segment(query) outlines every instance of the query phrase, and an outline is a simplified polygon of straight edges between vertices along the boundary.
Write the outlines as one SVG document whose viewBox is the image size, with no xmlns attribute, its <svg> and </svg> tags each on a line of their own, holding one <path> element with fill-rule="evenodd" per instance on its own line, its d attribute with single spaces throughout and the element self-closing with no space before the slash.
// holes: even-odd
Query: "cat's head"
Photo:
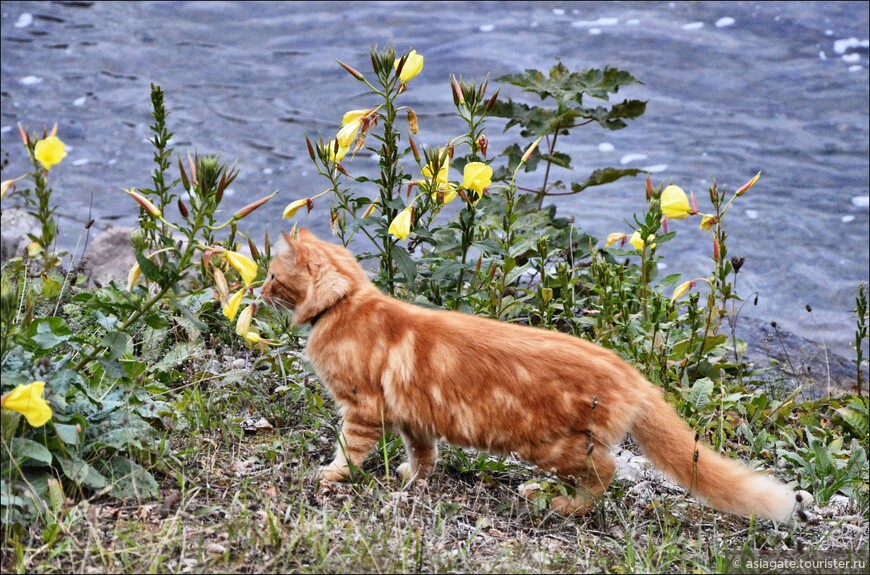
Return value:
<svg viewBox="0 0 870 575">
<path fill-rule="evenodd" d="M 306 323 L 334 305 L 343 298 L 369 286 L 368 278 L 351 253 L 345 247 L 319 240 L 308 229 L 301 228 L 296 238 L 285 232 L 273 248 L 273 255 L 261 293 L 266 303 L 274 307 L 294 312 L 294 324 Z"/>
</svg>

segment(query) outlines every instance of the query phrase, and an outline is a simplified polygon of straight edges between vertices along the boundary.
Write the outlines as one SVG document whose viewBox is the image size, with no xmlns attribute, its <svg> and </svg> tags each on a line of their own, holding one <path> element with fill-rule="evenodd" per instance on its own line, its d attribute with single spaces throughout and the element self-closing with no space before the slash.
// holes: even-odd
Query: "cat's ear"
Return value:
<svg viewBox="0 0 870 575">
<path fill-rule="evenodd" d="M 282 232 L 282 236 L 284 245 L 279 247 L 276 251 L 276 253 L 280 253 L 287 256 L 291 261 L 295 261 L 297 253 L 296 243 L 299 241 L 294 239 L 291 233 Z"/>
<path fill-rule="evenodd" d="M 310 241 L 317 240 L 317 237 L 306 228 L 299 228 L 298 235 L 299 239 L 305 241 Z"/>
</svg>

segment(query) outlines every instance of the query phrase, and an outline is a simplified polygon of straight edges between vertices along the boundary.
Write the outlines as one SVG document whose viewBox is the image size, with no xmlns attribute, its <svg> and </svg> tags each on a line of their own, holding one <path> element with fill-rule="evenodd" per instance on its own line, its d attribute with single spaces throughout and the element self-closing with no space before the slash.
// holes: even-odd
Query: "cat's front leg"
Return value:
<svg viewBox="0 0 870 575">
<path fill-rule="evenodd" d="M 329 465 L 320 468 L 317 474 L 320 479 L 331 481 L 345 481 L 349 479 L 351 474 L 351 465 L 358 467 L 362 464 L 382 436 L 382 427 L 380 422 L 367 419 L 359 411 L 351 410 L 346 413 L 339 436 L 334 459 Z"/>
</svg>

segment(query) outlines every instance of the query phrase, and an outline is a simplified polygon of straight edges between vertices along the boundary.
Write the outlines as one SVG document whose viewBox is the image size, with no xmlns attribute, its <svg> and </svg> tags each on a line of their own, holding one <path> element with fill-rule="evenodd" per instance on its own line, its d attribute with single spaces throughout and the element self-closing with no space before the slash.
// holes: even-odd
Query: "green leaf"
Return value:
<svg viewBox="0 0 870 575">
<path fill-rule="evenodd" d="M 143 498 L 156 497 L 158 490 L 157 483 L 151 474 L 139 465 L 123 456 L 116 456 L 111 460 L 106 472 L 109 480 L 112 485 L 111 496 L 121 499 L 134 497 Z"/>
<path fill-rule="evenodd" d="M 11 457 L 21 466 L 27 458 L 50 466 L 52 460 L 52 454 L 45 446 L 32 440 L 20 437 L 13 437 L 11 444 Z"/>
<path fill-rule="evenodd" d="M 27 332 L 28 337 L 38 345 L 42 350 L 49 350 L 55 347 L 61 343 L 73 337 L 73 333 L 61 317 L 48 317 L 42 319 L 36 320 L 30 327 Z"/>
<path fill-rule="evenodd" d="M 712 380 L 708 378 L 703 378 L 698 380 L 697 380 L 689 391 L 688 398 L 690 403 L 697 411 L 701 411 L 710 401 L 711 395 L 713 390 L 714 384 Z"/>
<path fill-rule="evenodd" d="M 667 276 L 660 281 L 658 285 L 666 287 L 674 285 L 681 278 L 681 274 L 677 273 L 673 274 Z"/>
<path fill-rule="evenodd" d="M 410 256 L 405 248 L 395 243 L 391 249 L 391 253 L 399 268 L 404 278 L 406 283 L 413 293 L 415 284 L 417 272 L 417 264 Z"/>
<path fill-rule="evenodd" d="M 120 331 L 113 331 L 106 334 L 100 344 L 108 349 L 108 359 L 113 360 L 120 358 L 125 352 L 127 344 L 130 338 L 128 334 Z"/>
<path fill-rule="evenodd" d="M 584 183 L 572 183 L 571 187 L 572 193 L 579 193 L 589 187 L 610 183 L 627 176 L 636 176 L 644 171 L 637 169 L 624 169 L 609 167 L 594 170 Z"/>
<path fill-rule="evenodd" d="M 64 443 L 68 445 L 78 445 L 79 433 L 76 425 L 59 423 L 53 423 L 54 429 L 59 439 Z"/>
<path fill-rule="evenodd" d="M 866 438 L 870 432 L 870 424 L 868 424 L 868 417 L 866 413 L 861 413 L 849 407 L 842 407 L 835 410 L 852 429 L 859 438 Z"/>
<path fill-rule="evenodd" d="M 64 474 L 71 480 L 78 485 L 82 484 L 88 475 L 89 465 L 84 461 L 76 456 L 72 456 L 68 459 L 63 457 L 58 456 L 57 459 Z"/>
<path fill-rule="evenodd" d="M 160 268 L 149 259 L 139 252 L 135 252 L 135 256 L 137 261 L 142 272 L 148 280 L 158 282 L 162 279 L 161 276 Z"/>
</svg>

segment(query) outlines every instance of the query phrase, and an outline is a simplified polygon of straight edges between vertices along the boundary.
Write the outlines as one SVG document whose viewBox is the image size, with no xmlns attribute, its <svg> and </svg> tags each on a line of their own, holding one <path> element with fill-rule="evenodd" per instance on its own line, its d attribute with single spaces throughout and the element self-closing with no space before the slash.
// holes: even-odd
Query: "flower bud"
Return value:
<svg viewBox="0 0 870 575">
<path fill-rule="evenodd" d="M 713 258 L 715 261 L 719 261 L 720 257 L 720 246 L 718 238 L 714 238 L 713 245 Z"/>
<path fill-rule="evenodd" d="M 409 138 L 409 143 L 411 150 L 416 162 L 420 163 L 420 154 L 417 146 L 413 138 Z"/>
<path fill-rule="evenodd" d="M 653 194 L 653 188 L 651 180 L 651 176 L 648 174 L 646 181 L 646 189 L 645 187 L 647 201 L 651 201 Z"/>
<path fill-rule="evenodd" d="M 245 206 L 238 211 L 233 215 L 233 219 L 241 219 L 248 215 L 267 202 L 278 192 L 276 191 L 271 194 L 267 196 L 253 202 Z"/>
<path fill-rule="evenodd" d="M 735 196 L 741 196 L 747 191 L 757 182 L 760 177 L 762 172 L 760 170 L 753 178 L 742 186 L 735 192 Z"/>
<path fill-rule="evenodd" d="M 177 203 L 179 211 L 181 215 L 185 219 L 189 217 L 189 211 L 187 207 L 180 197 L 179 199 L 178 197 Z"/>
<path fill-rule="evenodd" d="M 344 69 L 358 80 L 363 81 L 364 77 L 363 74 L 346 64 L 338 60 L 336 60 Z"/>
<path fill-rule="evenodd" d="M 492 109 L 496 102 L 499 94 L 499 90 L 497 90 L 493 95 L 488 102 L 486 106 L 486 111 L 488 112 Z"/>
<path fill-rule="evenodd" d="M 309 138 L 306 133 L 305 138 L 307 147 L 309 154 L 310 157 L 312 161 L 316 161 L 316 157 L 314 149 L 312 144 Z"/>
<path fill-rule="evenodd" d="M 461 87 L 458 81 L 455 77 L 451 75 L 451 86 L 453 99 L 455 106 L 459 107 L 459 105 L 464 103 L 464 98 L 462 92 Z"/>
<path fill-rule="evenodd" d="M 18 124 L 19 134 L 24 145 L 27 146 L 29 145 L 29 137 L 27 133 L 24 129 L 20 122 Z"/>
<path fill-rule="evenodd" d="M 144 209 L 153 217 L 160 218 L 162 214 L 160 210 L 155 205 L 142 195 L 137 192 L 132 188 L 123 190 L 127 193 Z"/>
<path fill-rule="evenodd" d="M 126 291 L 131 291 L 138 281 L 141 274 L 141 269 L 138 263 L 135 263 L 131 268 L 128 273 L 127 280 Z"/>
<path fill-rule="evenodd" d="M 487 154 L 488 142 L 488 138 L 482 133 L 477 140 L 477 145 L 480 151 L 482 156 L 485 158 Z"/>
<path fill-rule="evenodd" d="M 523 164 L 529 161 L 534 151 L 537 147 L 542 138 L 543 137 L 539 137 L 530 145 L 523 155 L 521 161 Z"/>
<path fill-rule="evenodd" d="M 362 216 L 363 219 L 368 217 L 372 215 L 372 214 L 375 210 L 378 203 L 378 199 L 374 199 L 376 200 L 372 201 L 364 212 Z"/>
<path fill-rule="evenodd" d="M 229 295 L 229 290 L 227 281 L 222 271 L 218 268 L 214 268 L 213 273 L 215 284 L 215 288 L 219 297 L 219 299 L 223 306 L 227 306 Z"/>
</svg>

